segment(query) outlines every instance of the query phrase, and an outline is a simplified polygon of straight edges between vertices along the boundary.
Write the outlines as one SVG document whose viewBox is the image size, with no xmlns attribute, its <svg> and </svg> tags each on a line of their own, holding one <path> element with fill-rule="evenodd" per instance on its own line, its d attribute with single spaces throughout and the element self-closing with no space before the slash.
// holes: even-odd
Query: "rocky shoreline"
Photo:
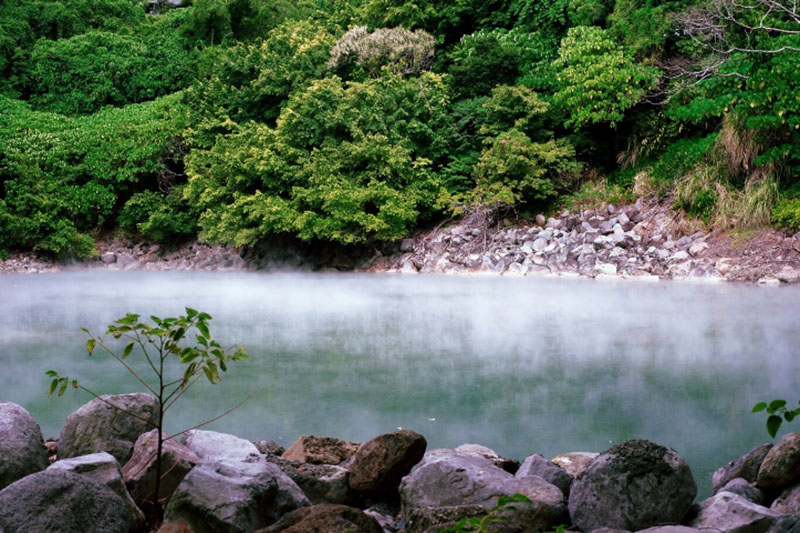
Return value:
<svg viewBox="0 0 800 533">
<path fill-rule="evenodd" d="M 712 531 L 723 533 L 788 533 L 800 531 L 800 433 L 786 434 L 775 445 L 765 444 L 719 468 L 713 475 L 713 496 L 695 504 L 696 486 L 688 465 L 674 450 L 645 440 L 629 440 L 600 453 L 574 452 L 561 454 L 549 460 L 533 452 L 521 462 L 505 458 L 478 444 L 465 444 L 453 449 L 428 449 L 424 436 L 406 429 L 380 435 L 363 444 L 326 437 L 302 436 L 286 450 L 271 441 L 248 441 L 232 435 L 195 429 L 165 443 L 162 455 L 165 468 L 159 495 L 166 508 L 164 523 L 148 527 L 144 521 L 153 497 L 157 436 L 151 425 L 157 412 L 157 400 L 147 394 L 128 394 L 96 398 L 68 416 L 58 440 L 44 441 L 35 419 L 18 404 L 0 401 L 0 531 L 11 533 L 32 531 L 202 533 L 210 532 L 309 533 L 428 533 L 475 530 L 458 528 L 459 521 L 487 517 L 488 531 L 512 532 L 689 533 Z M 110 405 L 126 409 L 124 414 Z"/>
<path fill-rule="evenodd" d="M 19 253 L 0 263 L 0 273 L 41 273 L 69 269 L 144 270 L 217 270 L 228 271 L 289 269 L 454 274 L 492 274 L 522 276 L 579 276 L 591 278 L 630 278 L 643 280 L 678 279 L 712 282 L 721 281 L 755 282 L 768 285 L 800 282 L 800 233 L 788 237 L 773 229 L 763 229 L 747 233 L 732 233 L 698 230 L 698 225 L 670 208 L 670 200 L 646 200 L 641 198 L 633 204 L 620 206 L 606 205 L 601 208 L 572 213 L 565 211 L 556 218 L 539 215 L 533 224 L 512 223 L 508 220 L 489 222 L 476 216 L 447 223 L 380 250 L 319 248 L 284 240 L 271 243 L 258 250 L 192 243 L 174 250 L 167 250 L 160 246 L 114 238 L 98 241 L 99 256 L 93 261 L 58 263 Z"/>
</svg>

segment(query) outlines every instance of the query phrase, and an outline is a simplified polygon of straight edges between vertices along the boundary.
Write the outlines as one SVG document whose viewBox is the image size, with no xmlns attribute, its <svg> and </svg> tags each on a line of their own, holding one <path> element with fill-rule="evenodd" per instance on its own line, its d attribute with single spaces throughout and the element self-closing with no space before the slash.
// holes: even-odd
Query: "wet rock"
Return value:
<svg viewBox="0 0 800 533">
<path fill-rule="evenodd" d="M 105 485 L 89 477 L 72 472 L 48 469 L 28 476 L 13 483 L 0 492 L 0 531 L 13 532 L 103 533 L 112 532 L 129 532 L 136 522 L 130 509 L 118 495 Z"/>
<path fill-rule="evenodd" d="M 573 482 L 569 500 L 569 512 L 574 524 L 584 532 L 601 527 L 612 527 L 637 530 L 657 525 L 680 523 L 690 507 L 697 491 L 696 486 L 686 462 L 671 449 L 643 440 L 630 440 L 613 447 L 593 460 Z"/>
<path fill-rule="evenodd" d="M 169 521 L 184 522 L 190 526 L 193 533 L 212 533 L 220 531 L 248 532 L 271 524 L 283 515 L 309 503 L 298 487 L 275 465 L 267 463 L 221 462 L 199 464 L 187 474 L 175 491 L 166 509 L 166 516 Z M 281 485 L 292 485 L 282 490 Z"/>
<path fill-rule="evenodd" d="M 328 437 L 320 437 L 304 435 L 294 442 L 283 455 L 285 459 L 307 463 L 337 465 L 345 461 L 354 455 L 360 446 L 360 443 L 344 441 L 339 439 Z"/>
<path fill-rule="evenodd" d="M 0 490 L 12 483 L 28 475 L 45 469 L 49 464 L 47 451 L 45 447 L 40 427 L 30 413 L 22 407 L 12 402 L 0 402 Z"/>
<path fill-rule="evenodd" d="M 749 501 L 739 495 L 727 492 L 721 492 L 701 502 L 699 512 L 696 518 L 691 521 L 690 526 L 705 531 L 710 530 L 725 533 L 751 533 L 766 532 L 781 517 L 778 513 Z"/>
<path fill-rule="evenodd" d="M 105 451 L 112 455 L 122 464 L 128 461 L 133 452 L 134 444 L 139 436 L 155 427 L 157 422 L 158 400 L 149 394 L 135 393 L 116 395 L 103 395 L 90 401 L 68 416 L 59 436 L 59 457 L 63 459 Z"/>
<path fill-rule="evenodd" d="M 157 430 L 153 430 L 140 436 L 136 441 L 132 457 L 122 468 L 123 479 L 131 495 L 141 508 L 146 510 L 149 506 L 155 492 L 156 470 L 156 463 L 158 436 Z M 189 471 L 197 464 L 201 462 L 201 458 L 182 444 L 172 439 L 163 442 L 162 449 L 162 477 L 159 489 L 159 501 L 166 501 L 171 495 Z"/>
<path fill-rule="evenodd" d="M 765 500 L 763 492 L 744 479 L 742 478 L 734 478 L 719 490 L 719 492 L 729 492 L 738 495 L 751 502 L 759 505 L 763 505 Z"/>
<path fill-rule="evenodd" d="M 252 442 L 240 438 L 233 435 L 211 431 L 199 430 L 190 430 L 182 436 L 181 441 L 188 449 L 200 457 L 203 461 L 210 462 L 230 461 L 253 462 L 262 460 L 263 456 Z"/>
<path fill-rule="evenodd" d="M 405 531 L 409 533 L 421 532 L 466 517 L 484 514 L 497 503 L 500 496 L 521 493 L 533 501 L 529 504 L 515 504 L 517 508 L 506 527 L 508 531 L 535 531 L 551 529 L 565 520 L 565 509 L 562 491 L 535 475 L 520 480 L 483 458 L 458 455 L 443 455 L 426 461 L 403 479 L 400 488 L 402 511 L 407 522 Z"/>
<path fill-rule="evenodd" d="M 569 494 L 573 479 L 563 468 L 552 462 L 537 454 L 532 454 L 525 458 L 515 475 L 516 478 L 521 478 L 533 476 L 537 476 L 554 485 L 560 489 L 566 498 Z"/>
<path fill-rule="evenodd" d="M 68 471 L 83 475 L 105 485 L 115 492 L 125 503 L 131 511 L 135 525 L 144 525 L 145 517 L 133 500 L 124 484 L 121 470 L 118 462 L 113 456 L 105 452 L 101 452 L 78 457 L 60 460 L 48 467 L 47 471 Z"/>
<path fill-rule="evenodd" d="M 774 446 L 770 443 L 765 443 L 755 448 L 746 454 L 730 462 L 715 471 L 712 477 L 712 494 L 716 494 L 720 489 L 730 481 L 736 478 L 742 478 L 747 481 L 752 483 L 756 482 L 760 466 L 768 451 Z"/>
<path fill-rule="evenodd" d="M 781 490 L 795 484 L 800 478 L 800 433 L 788 433 L 781 438 L 776 445 L 769 450 L 761 463 L 756 483 L 759 488 Z"/>
<path fill-rule="evenodd" d="M 271 527 L 257 531 L 257 533 L 370 533 L 383 533 L 383 529 L 375 519 L 359 509 L 342 505 L 321 504 L 296 510 L 286 515 Z"/>
<path fill-rule="evenodd" d="M 412 467 L 418 463 L 424 455 L 427 443 L 423 436 L 411 430 L 401 430 L 381 435 L 363 444 L 358 450 L 354 456 L 350 471 L 349 485 L 355 491 L 373 494 L 382 494 L 390 492 L 396 489 L 402 477 L 409 473 Z"/>
</svg>

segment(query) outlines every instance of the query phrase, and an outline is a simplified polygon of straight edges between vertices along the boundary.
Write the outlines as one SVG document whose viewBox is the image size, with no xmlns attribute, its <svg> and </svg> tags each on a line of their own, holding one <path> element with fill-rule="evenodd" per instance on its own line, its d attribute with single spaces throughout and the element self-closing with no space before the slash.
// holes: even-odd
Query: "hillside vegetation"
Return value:
<svg viewBox="0 0 800 533">
<path fill-rule="evenodd" d="M 196 0 L 181 7 L 135 0 L 21 0 L 0 3 L 0 254 L 27 250 L 53 256 L 91 257 L 96 235 L 113 231 L 168 245 L 195 239 L 252 247 L 275 235 L 345 244 L 393 242 L 451 215 L 472 212 L 524 216 L 603 198 L 629 198 L 636 194 L 674 194 L 675 206 L 711 225 L 729 228 L 773 224 L 789 231 L 800 231 L 800 12 L 787 0 L 458 0 L 406 2 L 391 0 Z"/>
</svg>

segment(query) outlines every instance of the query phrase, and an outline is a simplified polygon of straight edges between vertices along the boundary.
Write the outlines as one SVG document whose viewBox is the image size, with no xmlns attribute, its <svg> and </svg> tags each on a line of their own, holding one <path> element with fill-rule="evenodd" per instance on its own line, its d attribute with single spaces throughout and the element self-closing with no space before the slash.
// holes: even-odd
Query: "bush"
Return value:
<svg viewBox="0 0 800 533">
<path fill-rule="evenodd" d="M 167 194 L 148 190 L 134 194 L 125 204 L 121 210 L 118 219 L 119 228 L 131 236 L 140 236 L 151 241 L 169 243 L 185 241 L 195 236 L 197 232 L 197 215 L 183 199 L 183 186 L 175 186 Z"/>
<path fill-rule="evenodd" d="M 795 232 L 800 231 L 800 198 L 781 198 L 772 210 L 771 217 L 771 222 L 776 226 L 791 232 Z"/>
</svg>

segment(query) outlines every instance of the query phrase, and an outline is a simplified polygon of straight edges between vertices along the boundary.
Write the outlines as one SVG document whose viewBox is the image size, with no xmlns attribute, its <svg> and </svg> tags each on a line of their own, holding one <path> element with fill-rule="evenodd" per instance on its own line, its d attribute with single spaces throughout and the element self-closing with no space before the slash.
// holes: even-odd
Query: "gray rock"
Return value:
<svg viewBox="0 0 800 533">
<path fill-rule="evenodd" d="M 147 509 L 155 491 L 157 445 L 158 439 L 157 430 L 153 430 L 140 436 L 135 443 L 134 452 L 131 458 L 122 468 L 123 479 L 131 495 L 141 508 Z M 188 472 L 202 459 L 182 444 L 171 439 L 164 441 L 162 448 L 162 475 L 159 490 L 159 500 L 166 501 L 174 491 Z"/>
<path fill-rule="evenodd" d="M 402 239 L 400 246 L 400 251 L 403 253 L 410 253 L 414 252 L 415 248 L 415 244 L 414 239 Z"/>
<path fill-rule="evenodd" d="M 548 245 L 547 240 L 541 237 L 538 237 L 533 243 L 532 247 L 534 251 L 541 251 Z"/>
<path fill-rule="evenodd" d="M 760 466 L 756 484 L 761 488 L 782 490 L 795 484 L 800 477 L 800 433 L 787 433 L 779 440 L 777 444 L 768 451 Z"/>
<path fill-rule="evenodd" d="M 105 264 L 113 264 L 117 262 L 117 255 L 113 252 L 106 252 L 101 255 L 101 261 Z"/>
<path fill-rule="evenodd" d="M 182 436 L 181 441 L 186 447 L 206 462 L 238 461 L 245 462 L 256 462 L 263 460 L 263 455 L 252 442 L 240 438 L 233 435 L 211 431 L 199 430 L 189 430 Z"/>
<path fill-rule="evenodd" d="M 707 243 L 703 241 L 694 242 L 689 248 L 688 252 L 693 258 L 701 254 L 710 247 Z"/>
<path fill-rule="evenodd" d="M 638 530 L 657 525 L 680 523 L 691 506 L 697 490 L 688 465 L 674 450 L 643 440 L 629 440 L 610 449 L 593 460 L 573 483 L 569 499 L 569 510 L 573 523 L 584 532 L 601 527 L 613 527 L 632 530 Z"/>
<path fill-rule="evenodd" d="M 92 533 L 127 532 L 131 530 L 135 521 L 130 509 L 118 495 L 105 485 L 86 476 L 67 471 L 46 471 L 30 475 L 11 484 L 0 492 L 0 531 L 15 533 L 57 532 L 62 533 Z"/>
<path fill-rule="evenodd" d="M 685 251 L 679 251 L 672 254 L 671 260 L 676 262 L 685 261 L 689 258 L 689 254 Z"/>
<path fill-rule="evenodd" d="M 0 489 L 28 475 L 45 469 L 49 465 L 47 452 L 39 425 L 27 410 L 17 404 L 3 401 L 0 405 Z"/>
<path fill-rule="evenodd" d="M 481 457 L 488 460 L 498 467 L 512 474 L 516 472 L 520 466 L 519 461 L 514 460 L 501 457 L 493 450 L 487 447 L 476 444 L 462 444 L 454 449 L 454 453 L 460 455 Z"/>
<path fill-rule="evenodd" d="M 531 476 L 537 476 L 554 485 L 560 489 L 566 498 L 569 494 L 573 479 L 564 469 L 540 455 L 536 454 L 532 454 L 525 458 L 515 475 L 518 479 Z"/>
<path fill-rule="evenodd" d="M 297 484 L 308 498 L 312 504 L 327 503 L 341 504 L 350 500 L 349 471 L 342 466 L 322 464 L 310 464 L 293 461 L 274 456 L 268 456 L 266 460 L 275 464 Z"/>
<path fill-rule="evenodd" d="M 61 430 L 59 441 L 59 458 L 75 457 L 105 451 L 114 456 L 121 464 L 125 464 L 132 455 L 134 444 L 140 435 L 154 428 L 157 420 L 158 400 L 149 394 L 139 393 L 115 395 L 104 395 L 94 399 L 70 414 Z"/>
<path fill-rule="evenodd" d="M 535 223 L 539 226 L 544 226 L 547 221 L 544 215 L 540 213 L 536 215 L 535 219 Z"/>
<path fill-rule="evenodd" d="M 254 441 L 253 444 L 255 445 L 259 452 L 265 455 L 277 455 L 279 456 L 285 453 L 285 448 L 279 444 L 273 441 L 269 440 L 262 440 L 260 441 Z"/>
<path fill-rule="evenodd" d="M 511 531 L 533 531 L 549 529 L 565 521 L 565 509 L 562 492 L 558 488 L 535 476 L 518 479 L 483 458 L 458 455 L 442 455 L 425 461 L 403 480 L 400 487 L 401 502 L 403 514 L 407 521 L 406 530 L 411 533 L 424 531 L 435 526 L 457 520 L 463 517 L 484 514 L 497 503 L 499 496 L 521 493 L 532 500 L 532 504 L 518 504 L 512 519 L 513 524 L 507 524 Z"/>
<path fill-rule="evenodd" d="M 771 510 L 781 514 L 787 514 L 800 516 L 800 485 L 796 485 L 785 490 L 770 506 Z"/>
<path fill-rule="evenodd" d="M 563 223 L 561 219 L 550 217 L 547 221 L 547 226 L 548 228 L 557 229 L 561 227 Z"/>
<path fill-rule="evenodd" d="M 800 282 L 800 269 L 789 266 L 791 265 L 786 265 L 779 271 L 776 274 L 777 279 L 782 282 L 787 283 L 796 283 Z"/>
<path fill-rule="evenodd" d="M 135 524 L 144 525 L 145 517 L 133 500 L 124 484 L 121 470 L 118 462 L 113 456 L 106 452 L 101 452 L 78 457 L 59 460 L 52 464 L 47 471 L 68 471 L 83 475 L 105 485 L 115 492 L 126 504 L 131 511 Z"/>
<path fill-rule="evenodd" d="M 690 527 L 678 525 L 668 525 L 666 526 L 659 526 L 646 529 L 639 532 L 640 533 L 699 533 L 701 530 Z"/>
<path fill-rule="evenodd" d="M 359 509 L 342 505 L 321 504 L 296 510 L 286 515 L 271 527 L 255 532 L 257 533 L 382 533 L 383 529 L 376 519 Z"/>
<path fill-rule="evenodd" d="M 607 235 L 613 232 L 613 226 L 610 221 L 603 221 L 598 224 L 597 228 L 602 235 Z"/>
<path fill-rule="evenodd" d="M 239 532 L 249 532 L 269 525 L 285 514 L 309 503 L 298 487 L 273 463 L 252 463 L 223 461 L 215 463 L 202 463 L 193 468 L 182 481 L 171 498 L 165 513 L 168 520 L 184 522 L 190 526 L 193 533 L 212 533 L 220 531 Z M 287 484 L 291 484 L 290 491 L 285 491 Z"/>
<path fill-rule="evenodd" d="M 734 478 L 728 482 L 725 486 L 720 489 L 719 492 L 729 492 L 740 496 L 749 501 L 758 505 L 763 505 L 765 500 L 763 492 L 744 479 L 742 478 Z"/>
<path fill-rule="evenodd" d="M 713 496 L 701 502 L 698 516 L 688 525 L 701 530 L 709 530 L 724 533 L 760 533 L 767 532 L 781 516 L 779 514 L 766 508 L 748 501 L 739 495 L 727 492 L 720 492 Z"/>
<path fill-rule="evenodd" d="M 598 274 L 602 274 L 606 275 L 613 276 L 617 274 L 617 266 L 612 263 L 597 263 L 594 268 L 595 272 Z"/>
<path fill-rule="evenodd" d="M 712 494 L 716 494 L 723 486 L 733 479 L 738 478 L 742 478 L 749 482 L 753 483 L 757 481 L 758 474 L 760 466 L 767 453 L 774 446 L 770 443 L 765 443 L 755 448 L 746 454 L 730 462 L 715 471 L 712 477 Z"/>
</svg>

